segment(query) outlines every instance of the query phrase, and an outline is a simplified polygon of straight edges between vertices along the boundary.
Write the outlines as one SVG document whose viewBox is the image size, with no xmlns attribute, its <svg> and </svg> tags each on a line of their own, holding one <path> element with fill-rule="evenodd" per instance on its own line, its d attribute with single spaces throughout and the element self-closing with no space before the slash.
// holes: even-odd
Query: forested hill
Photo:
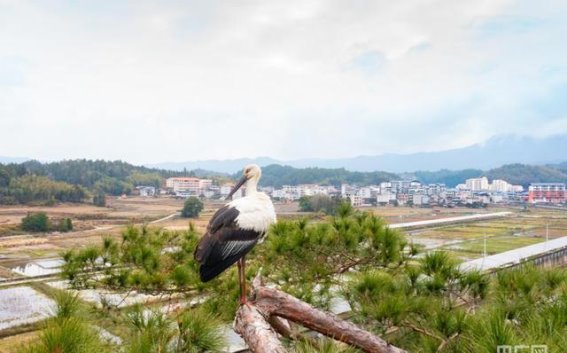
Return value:
<svg viewBox="0 0 567 353">
<path fill-rule="evenodd" d="M 510 164 L 485 171 L 477 169 L 453 170 L 442 170 L 433 172 L 425 171 L 419 171 L 402 175 L 405 178 L 412 177 L 426 184 L 433 183 L 443 183 L 450 187 L 455 187 L 457 184 L 464 183 L 466 179 L 485 176 L 491 181 L 495 179 L 501 179 L 513 184 L 528 187 L 530 183 L 541 182 L 567 182 L 567 163 L 562 163 L 553 165 L 540 165 Z"/>
<path fill-rule="evenodd" d="M 22 163 L 0 164 L 0 204 L 67 201 L 74 202 L 80 202 L 89 197 L 93 193 L 101 193 L 113 195 L 129 194 L 137 185 L 161 186 L 165 178 L 173 176 L 193 175 L 205 176 L 207 171 L 189 172 L 169 171 L 136 166 L 120 161 L 82 160 L 69 160 L 47 163 L 43 163 L 36 161 L 29 161 Z"/>
<path fill-rule="evenodd" d="M 284 185 L 311 184 L 310 183 L 325 185 L 333 185 L 338 186 L 343 183 L 362 185 L 378 184 L 381 182 L 400 178 L 395 174 L 380 171 L 372 172 L 356 172 L 348 171 L 343 168 L 332 169 L 322 168 L 296 168 L 289 166 L 285 166 L 274 164 L 262 167 L 262 177 L 259 183 L 264 186 L 269 186 L 280 187 Z M 232 178 L 239 178 L 241 173 L 235 173 Z"/>
<path fill-rule="evenodd" d="M 463 183 L 466 179 L 479 177 L 485 173 L 481 170 L 477 169 L 449 170 L 444 169 L 437 171 L 419 171 L 403 176 L 408 178 L 414 178 L 425 184 L 444 184 L 450 187 L 454 187 L 458 184 Z"/>
<path fill-rule="evenodd" d="M 381 171 L 371 172 L 353 172 L 345 169 L 309 168 L 297 168 L 275 164 L 264 167 L 260 185 L 279 187 L 283 185 L 294 185 L 306 183 L 324 184 L 337 186 L 343 183 L 362 185 L 378 184 L 383 181 L 387 181 L 399 179 L 415 179 L 425 184 L 441 183 L 454 188 L 457 184 L 464 183 L 466 179 L 485 176 L 491 181 L 495 179 L 502 179 L 514 184 L 521 185 L 525 187 L 534 182 L 567 182 L 567 163 L 552 165 L 538 165 L 510 164 L 485 171 L 477 169 L 426 171 L 420 171 L 398 175 Z M 236 179 L 240 176 L 240 172 L 231 176 Z"/>
<path fill-rule="evenodd" d="M 497 179 L 502 179 L 514 184 L 522 185 L 526 188 L 530 183 L 539 182 L 567 182 L 567 165 L 565 163 L 557 165 L 549 165 L 541 166 L 535 165 L 513 164 L 507 165 L 487 171 L 484 175 L 490 180 Z"/>
</svg>

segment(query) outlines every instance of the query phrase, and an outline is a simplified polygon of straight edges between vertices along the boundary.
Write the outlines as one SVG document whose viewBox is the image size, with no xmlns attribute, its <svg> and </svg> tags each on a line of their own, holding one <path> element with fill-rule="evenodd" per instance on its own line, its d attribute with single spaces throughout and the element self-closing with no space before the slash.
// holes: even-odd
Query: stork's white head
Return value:
<svg viewBox="0 0 567 353">
<path fill-rule="evenodd" d="M 252 180 L 258 182 L 261 176 L 261 169 L 258 165 L 254 164 L 249 164 L 244 168 L 243 173 L 243 177 L 244 177 L 248 180 Z"/>
<path fill-rule="evenodd" d="M 250 164 L 245 167 L 243 171 L 243 175 L 242 177 L 227 196 L 227 199 L 230 199 L 235 192 L 244 184 L 246 183 L 247 190 L 247 194 L 256 192 L 256 187 L 261 176 L 261 170 L 259 166 L 255 164 Z"/>
</svg>

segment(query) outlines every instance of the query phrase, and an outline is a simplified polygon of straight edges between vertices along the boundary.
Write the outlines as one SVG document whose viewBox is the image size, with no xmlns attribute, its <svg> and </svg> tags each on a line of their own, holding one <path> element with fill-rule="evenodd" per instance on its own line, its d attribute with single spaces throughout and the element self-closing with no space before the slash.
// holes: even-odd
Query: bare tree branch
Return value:
<svg viewBox="0 0 567 353">
<path fill-rule="evenodd" d="M 286 351 L 279 340 L 277 334 L 254 305 L 242 305 L 237 312 L 234 325 L 235 331 L 241 335 L 252 352 L 257 353 L 286 353 Z"/>
<path fill-rule="evenodd" d="M 238 325 L 247 324 L 254 327 L 256 319 L 266 324 L 266 319 L 275 316 L 287 319 L 315 331 L 358 348 L 369 353 L 407 353 L 406 351 L 391 345 L 382 339 L 370 333 L 359 328 L 350 322 L 341 319 L 335 315 L 317 309 L 281 291 L 263 286 L 261 279 L 258 275 L 253 282 L 253 286 L 255 298 L 254 304 L 242 306 L 237 315 L 236 329 L 239 333 L 246 331 Z M 258 340 L 254 337 L 243 336 L 246 342 L 250 344 L 247 338 L 254 338 L 255 342 L 251 342 L 256 348 L 250 347 L 253 353 L 263 352 L 267 350 L 256 350 Z M 251 307 L 257 310 L 259 317 L 246 316 L 246 320 L 238 321 L 240 317 L 252 311 Z M 276 322 L 279 328 L 284 329 L 280 322 Z M 251 336 L 257 336 L 256 330 Z"/>
</svg>

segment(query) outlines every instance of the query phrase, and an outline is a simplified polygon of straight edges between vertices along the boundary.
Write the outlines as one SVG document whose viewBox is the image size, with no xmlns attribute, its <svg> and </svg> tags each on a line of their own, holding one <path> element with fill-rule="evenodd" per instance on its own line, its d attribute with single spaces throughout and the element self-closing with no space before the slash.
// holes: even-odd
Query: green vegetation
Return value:
<svg viewBox="0 0 567 353">
<path fill-rule="evenodd" d="M 101 340 L 98 334 L 92 326 L 85 322 L 83 314 L 80 310 L 80 303 L 76 295 L 73 295 L 67 292 L 59 292 L 56 296 L 56 304 L 55 317 L 48 320 L 38 340 L 20 349 L 19 353 L 104 353 L 111 351 Z"/>
<path fill-rule="evenodd" d="M 12 204 L 36 202 L 46 204 L 52 204 L 56 202 L 82 202 L 87 196 L 86 190 L 80 186 L 70 184 L 63 182 L 54 181 L 45 176 L 27 175 L 12 178 L 7 182 L 7 186 L 0 187 L 0 204 Z"/>
<path fill-rule="evenodd" d="M 343 168 L 337 169 L 315 168 L 305 168 L 301 169 L 288 166 L 283 166 L 274 164 L 262 168 L 262 177 L 260 184 L 266 186 L 280 187 L 283 185 L 294 185 L 306 183 L 315 183 L 323 185 L 333 185 L 337 186 L 343 183 L 361 185 L 378 184 L 381 182 L 400 178 L 396 175 L 391 173 L 377 171 L 375 172 L 356 172 L 348 171 Z M 235 179 L 239 177 L 240 172 L 232 176 Z"/>
<path fill-rule="evenodd" d="M 220 326 L 220 322 L 217 318 L 198 309 L 194 310 L 189 309 L 181 313 L 174 319 L 158 311 L 147 312 L 142 305 L 137 305 L 127 311 L 126 316 L 131 331 L 127 352 L 136 353 L 199 353 L 203 352 L 220 353 L 226 345 Z"/>
<path fill-rule="evenodd" d="M 499 253 L 515 249 L 521 247 L 540 243 L 546 239 L 534 237 L 502 236 L 497 236 L 495 237 L 490 237 L 486 239 L 486 250 L 488 255 Z M 468 252 L 477 256 L 484 252 L 484 239 L 477 239 L 458 244 L 450 247 L 461 252 Z"/>
<path fill-rule="evenodd" d="M 89 197 L 87 190 L 91 191 L 96 195 L 102 193 L 113 195 L 129 194 L 135 186 L 144 185 L 161 186 L 163 178 L 180 175 L 181 173 L 138 167 L 119 161 L 68 160 L 50 163 L 42 163 L 35 161 L 30 161 L 19 164 L 0 165 L 0 204 L 26 204 L 31 203 L 52 204 L 56 202 L 82 202 Z"/>
<path fill-rule="evenodd" d="M 61 232 L 68 232 L 73 230 L 73 224 L 71 219 L 69 218 L 64 218 L 60 220 L 57 229 Z"/>
<path fill-rule="evenodd" d="M 334 214 L 336 209 L 341 203 L 340 199 L 333 198 L 326 195 L 315 195 L 313 196 L 305 196 L 300 198 L 299 203 L 299 208 L 301 212 L 322 212 L 326 214 L 330 215 Z"/>
<path fill-rule="evenodd" d="M 50 220 L 45 212 L 39 212 L 35 213 L 28 213 L 28 215 L 22 219 L 20 226 L 22 230 L 30 232 L 47 232 L 51 231 L 68 232 L 73 230 L 73 224 L 71 218 L 63 218 L 57 221 L 56 225 Z"/>
<path fill-rule="evenodd" d="M 567 182 L 567 167 L 563 164 L 542 166 L 536 165 L 510 164 L 486 171 L 475 169 L 427 171 L 418 171 L 400 176 L 395 174 L 380 171 L 372 172 L 353 172 L 342 169 L 310 168 L 296 168 L 288 166 L 270 165 L 263 168 L 263 176 L 260 183 L 264 186 L 280 187 L 284 185 L 294 185 L 306 183 L 312 183 L 337 186 L 343 183 L 362 185 L 379 184 L 380 182 L 404 178 L 414 178 L 425 184 L 442 183 L 450 187 L 454 187 L 469 178 L 474 178 L 486 175 L 490 180 L 497 179 L 502 179 L 514 184 L 522 185 L 526 187 L 533 182 Z M 232 178 L 236 178 L 240 175 L 235 174 Z"/>
<path fill-rule="evenodd" d="M 528 187 L 530 183 L 539 182 L 567 182 L 567 168 L 565 164 L 549 165 L 545 166 L 537 165 L 513 164 L 504 165 L 500 167 L 485 171 L 475 169 L 455 170 L 423 171 L 418 171 L 414 173 L 410 173 L 408 176 L 414 177 L 426 184 L 433 183 L 443 183 L 450 187 L 454 187 L 469 178 L 475 178 L 485 176 L 490 180 L 501 179 L 513 184 Z"/>
<path fill-rule="evenodd" d="M 509 164 L 498 168 L 487 171 L 485 174 L 490 180 L 497 179 L 502 179 L 514 184 L 522 185 L 526 188 L 530 183 L 537 182 L 567 182 L 567 173 L 556 167 L 550 166 L 525 165 L 523 164 Z"/>
<path fill-rule="evenodd" d="M 425 184 L 444 184 L 448 187 L 454 187 L 459 184 L 470 178 L 475 178 L 481 176 L 484 171 L 476 169 L 454 170 L 448 170 L 444 169 L 437 171 L 418 171 L 412 174 L 421 182 Z"/>
<path fill-rule="evenodd" d="M 181 216 L 187 218 L 196 218 L 198 217 L 200 212 L 202 211 L 204 206 L 202 201 L 201 201 L 196 197 L 191 196 L 193 197 L 190 197 L 185 201 L 184 206 L 181 212 Z"/>
<path fill-rule="evenodd" d="M 22 230 L 33 232 L 45 232 L 49 231 L 50 227 L 50 223 L 46 213 L 42 212 L 36 213 L 30 213 L 25 217 L 21 220 L 21 226 Z"/>
<path fill-rule="evenodd" d="M 54 317 L 46 321 L 45 326 L 38 339 L 25 347 L 21 347 L 17 352 L 22 353 L 105 353 L 120 351 L 135 353 L 199 353 L 204 352 L 219 353 L 226 345 L 221 329 L 221 323 L 217 318 L 198 309 L 187 309 L 178 314 L 168 315 L 156 310 L 149 310 L 141 305 L 136 305 L 114 318 L 128 333 L 128 337 L 123 340 L 123 347 L 114 347 L 112 342 L 107 342 L 100 334 L 100 329 L 96 327 L 96 318 L 84 303 L 80 301 L 77 295 L 64 291 L 57 291 L 54 295 L 56 306 Z"/>
</svg>

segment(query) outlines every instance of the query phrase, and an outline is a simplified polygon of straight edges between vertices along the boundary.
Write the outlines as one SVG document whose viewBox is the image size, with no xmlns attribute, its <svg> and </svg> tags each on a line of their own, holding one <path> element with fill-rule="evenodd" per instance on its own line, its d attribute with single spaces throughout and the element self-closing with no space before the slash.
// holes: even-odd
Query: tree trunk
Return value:
<svg viewBox="0 0 567 353">
<path fill-rule="evenodd" d="M 256 353 L 265 352 L 284 352 L 283 347 L 279 345 L 277 350 L 263 347 L 262 344 L 270 344 L 270 347 L 275 347 L 274 340 L 280 342 L 268 322 L 275 322 L 278 330 L 282 332 L 281 322 L 271 317 L 277 317 L 284 318 L 327 336 L 343 342 L 369 353 L 409 353 L 404 350 L 390 345 L 382 339 L 370 333 L 359 328 L 350 322 L 341 319 L 335 315 L 317 309 L 281 291 L 263 286 L 258 276 L 254 281 L 253 285 L 255 301 L 247 305 L 242 305 L 238 312 L 235 327 L 236 331 L 241 334 L 252 352 Z"/>
</svg>

